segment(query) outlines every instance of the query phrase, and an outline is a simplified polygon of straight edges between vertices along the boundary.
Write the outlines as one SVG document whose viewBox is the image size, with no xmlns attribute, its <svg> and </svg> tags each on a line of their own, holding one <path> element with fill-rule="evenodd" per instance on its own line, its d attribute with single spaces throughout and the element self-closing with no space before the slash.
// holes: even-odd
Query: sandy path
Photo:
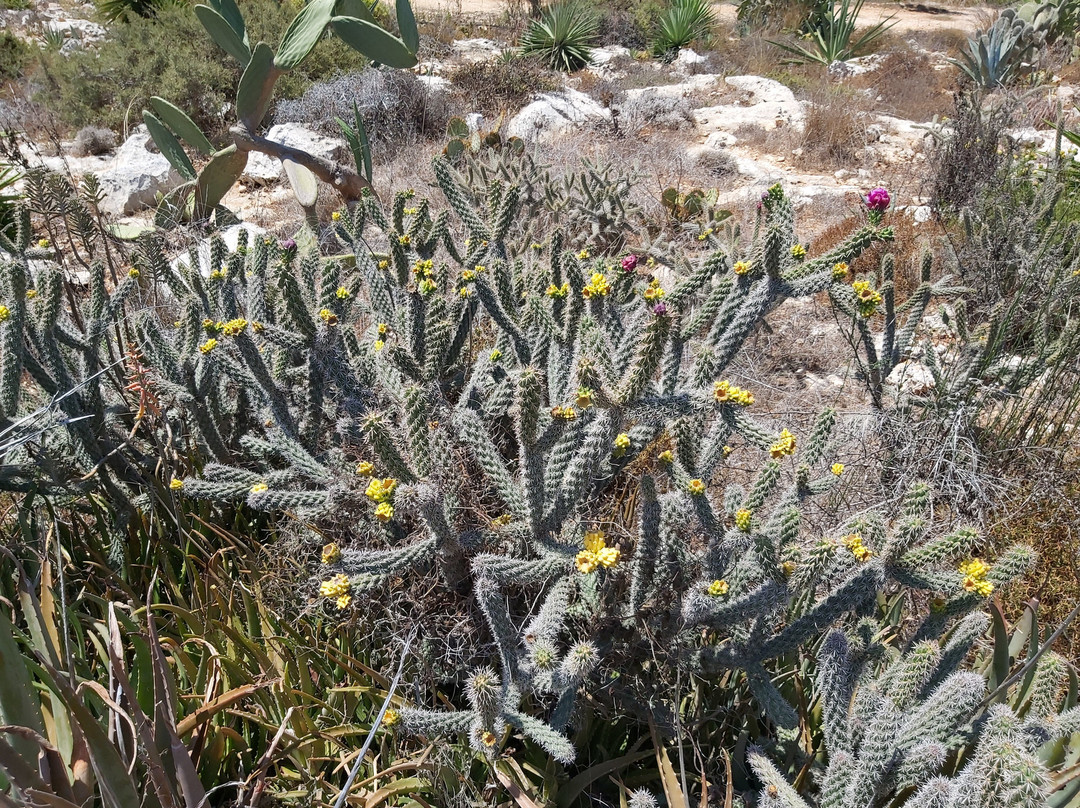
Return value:
<svg viewBox="0 0 1080 808">
<path fill-rule="evenodd" d="M 894 32 L 899 33 L 955 29 L 971 32 L 977 29 L 987 10 L 979 7 L 945 9 L 939 6 L 929 6 L 918 3 L 865 3 L 860 18 L 860 27 L 872 24 L 891 15 L 895 17 Z M 413 0 L 413 6 L 418 12 L 445 14 L 467 17 L 495 17 L 503 14 L 508 8 L 507 0 Z M 718 22 L 732 26 L 736 18 L 736 4 L 729 2 L 713 2 Z"/>
</svg>

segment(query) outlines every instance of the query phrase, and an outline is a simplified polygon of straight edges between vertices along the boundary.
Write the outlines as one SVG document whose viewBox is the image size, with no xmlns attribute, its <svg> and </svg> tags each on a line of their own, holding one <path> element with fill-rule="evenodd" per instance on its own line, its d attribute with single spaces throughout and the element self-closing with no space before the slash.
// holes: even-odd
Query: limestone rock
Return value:
<svg viewBox="0 0 1080 808">
<path fill-rule="evenodd" d="M 101 207 L 105 212 L 116 215 L 127 215 L 155 205 L 159 194 L 164 194 L 180 185 L 183 179 L 163 155 L 158 152 L 148 131 L 145 125 L 139 125 L 119 148 L 107 167 L 99 173 L 98 177 L 104 197 Z"/>
</svg>

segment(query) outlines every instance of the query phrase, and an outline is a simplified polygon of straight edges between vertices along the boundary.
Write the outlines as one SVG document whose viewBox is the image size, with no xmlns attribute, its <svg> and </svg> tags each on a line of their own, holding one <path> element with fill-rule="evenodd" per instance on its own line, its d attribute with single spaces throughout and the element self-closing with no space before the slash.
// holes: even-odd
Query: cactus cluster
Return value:
<svg viewBox="0 0 1080 808">
<path fill-rule="evenodd" d="M 752 242 L 732 250 L 708 233 L 687 272 L 665 286 L 644 257 L 607 250 L 557 227 L 541 235 L 519 220 L 525 205 L 519 185 L 492 180 L 478 205 L 462 176 L 441 156 L 433 170 L 449 209 L 434 215 L 431 202 L 406 191 L 385 207 L 369 192 L 333 216 L 333 234 L 350 254 L 325 260 L 288 242 L 242 239 L 234 252 L 213 237 L 205 276 L 199 260 L 170 264 L 158 236 L 144 236 L 128 273 L 107 293 L 104 268 L 93 265 L 88 302 L 64 309 L 62 276 L 32 245 L 26 211 L 0 246 L 16 257 L 1 266 L 0 393 L 5 427 L 29 408 L 53 399 L 69 425 L 12 454 L 66 463 L 77 478 L 95 477 L 140 509 L 150 496 L 178 497 L 276 514 L 334 533 L 310 585 L 331 615 L 349 610 L 361 594 L 435 570 L 449 598 L 474 604 L 491 642 L 491 656 L 460 675 L 461 710 L 402 707 L 387 716 L 393 731 L 427 736 L 461 734 L 477 751 L 492 758 L 515 730 L 565 762 L 576 754 L 569 736 L 579 696 L 609 654 L 627 664 L 656 658 L 652 637 L 665 638 L 664 663 L 695 677 L 737 676 L 781 734 L 798 731 L 792 699 L 773 679 L 771 666 L 839 625 L 857 627 L 861 651 L 835 633 L 826 641 L 822 685 L 842 690 L 826 672 L 869 658 L 866 621 L 884 589 L 927 593 L 941 600 L 917 631 L 910 654 L 889 667 L 849 720 L 833 705 L 826 732 L 868 775 L 840 789 L 859 805 L 903 776 L 918 746 L 919 777 L 935 776 L 930 739 L 947 746 L 959 723 L 931 738 L 900 720 L 900 711 L 933 712 L 946 693 L 966 705 L 970 681 L 955 670 L 974 635 L 975 609 L 1032 563 L 1027 547 L 1006 548 L 991 565 L 973 557 L 981 545 L 975 530 L 935 531 L 928 487 L 913 485 L 898 514 L 862 513 L 820 535 L 803 525 L 806 503 L 835 487 L 845 471 L 830 442 L 837 414 L 827 409 L 808 430 L 760 417 L 765 395 L 732 378 L 733 360 L 756 327 L 784 298 L 828 291 L 841 303 L 857 293 L 835 269 L 893 234 L 875 215 L 829 252 L 809 258 L 794 232 L 792 205 L 777 185 L 763 195 Z M 122 360 L 133 383 L 122 392 L 99 382 L 122 327 L 132 346 Z M 609 515 L 615 489 L 636 489 L 636 513 L 621 527 Z M 894 716 L 889 742 L 864 755 L 865 725 Z M 726 464 L 735 451 L 759 470 L 743 487 Z"/>
</svg>

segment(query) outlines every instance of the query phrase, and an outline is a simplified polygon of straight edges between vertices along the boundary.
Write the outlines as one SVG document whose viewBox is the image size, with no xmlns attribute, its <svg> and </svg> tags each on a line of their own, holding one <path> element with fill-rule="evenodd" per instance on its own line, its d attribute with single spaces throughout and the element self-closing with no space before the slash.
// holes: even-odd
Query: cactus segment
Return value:
<svg viewBox="0 0 1080 808">
<path fill-rule="evenodd" d="M 282 164 L 296 198 L 301 207 L 310 208 L 316 204 L 318 193 L 318 181 L 314 174 L 308 169 L 290 160 L 282 160 Z"/>
<path fill-rule="evenodd" d="M 249 42 L 242 13 L 234 0 L 208 0 L 210 7 L 223 17 L 236 34 L 239 36 L 245 45 L 249 45 Z"/>
<path fill-rule="evenodd" d="M 335 0 L 312 0 L 293 20 L 283 36 L 277 54 L 274 59 L 274 67 L 282 71 L 289 71 L 300 65 L 308 56 L 318 42 L 323 32 L 333 17 Z"/>
<path fill-rule="evenodd" d="M 196 123 L 179 108 L 162 98 L 154 95 L 150 100 L 151 106 L 159 119 L 180 138 L 204 155 L 212 155 L 216 150 Z"/>
<path fill-rule="evenodd" d="M 200 172 L 197 183 L 196 198 L 203 212 L 215 208 L 244 171 L 247 163 L 247 152 L 238 150 L 234 144 L 218 152 L 217 151 Z"/>
<path fill-rule="evenodd" d="M 155 143 L 163 155 L 185 180 L 195 180 L 197 176 L 195 169 L 179 141 L 159 119 L 149 111 L 143 110 L 143 119 Z"/>
<path fill-rule="evenodd" d="M 247 66 L 251 58 L 252 53 L 244 38 L 240 36 L 223 15 L 210 6 L 202 5 L 195 5 L 195 14 L 216 44 L 232 56 L 243 66 Z"/>
<path fill-rule="evenodd" d="M 412 9 L 409 0 L 396 0 L 396 14 L 401 40 L 409 51 L 415 54 L 419 49 L 419 35 L 416 20 Z"/>
<path fill-rule="evenodd" d="M 262 120 L 269 106 L 274 85 L 281 72 L 275 65 L 274 54 L 268 45 L 260 41 L 252 52 L 251 58 L 238 86 L 236 106 L 237 117 L 249 130 L 254 131 Z"/>
<path fill-rule="evenodd" d="M 351 47 L 375 61 L 396 68 L 411 68 L 417 64 L 416 56 L 403 42 L 380 27 L 365 20 L 349 17 L 334 17 L 331 26 L 335 34 Z"/>
</svg>

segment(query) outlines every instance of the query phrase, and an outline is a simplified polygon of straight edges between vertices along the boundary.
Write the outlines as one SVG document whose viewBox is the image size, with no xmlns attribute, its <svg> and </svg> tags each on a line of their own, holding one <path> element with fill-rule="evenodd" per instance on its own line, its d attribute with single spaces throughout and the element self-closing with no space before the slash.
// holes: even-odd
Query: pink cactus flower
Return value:
<svg viewBox="0 0 1080 808">
<path fill-rule="evenodd" d="M 883 212 L 888 208 L 891 200 L 888 191 L 883 187 L 877 187 L 870 191 L 866 198 L 866 205 L 868 209 L 872 211 Z"/>
<path fill-rule="evenodd" d="M 621 264 L 623 271 L 628 273 L 633 271 L 636 267 L 638 263 L 638 256 L 635 254 L 630 254 L 621 259 Z"/>
</svg>

